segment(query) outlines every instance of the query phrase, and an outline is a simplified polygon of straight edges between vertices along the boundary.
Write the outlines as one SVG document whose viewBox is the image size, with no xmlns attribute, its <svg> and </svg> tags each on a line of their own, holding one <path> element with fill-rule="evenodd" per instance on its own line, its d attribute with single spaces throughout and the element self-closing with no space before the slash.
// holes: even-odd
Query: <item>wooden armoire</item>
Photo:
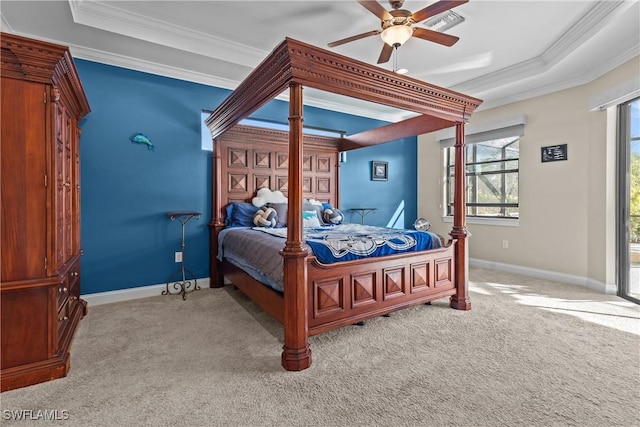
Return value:
<svg viewBox="0 0 640 427">
<path fill-rule="evenodd" d="M 72 58 L 67 47 L 0 32 L 1 60 L 0 219 L 1 223 L 0 338 L 0 387 L 4 391 L 66 376 L 70 366 L 70 348 L 72 339 L 80 321 L 86 314 L 86 302 L 80 299 L 80 215 L 79 122 L 90 110 Z"/>
</svg>

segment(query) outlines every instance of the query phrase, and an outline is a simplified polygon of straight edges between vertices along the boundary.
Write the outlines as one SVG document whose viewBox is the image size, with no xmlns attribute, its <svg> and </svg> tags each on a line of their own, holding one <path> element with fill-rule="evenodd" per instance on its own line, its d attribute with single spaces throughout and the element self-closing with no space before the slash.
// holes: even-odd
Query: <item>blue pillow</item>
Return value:
<svg viewBox="0 0 640 427">
<path fill-rule="evenodd" d="M 227 205 L 225 209 L 225 215 L 224 224 L 225 226 L 229 226 L 231 219 L 231 217 L 233 213 L 234 203 L 231 203 Z"/>
<path fill-rule="evenodd" d="M 229 227 L 254 227 L 253 219 L 256 213 L 260 208 L 255 206 L 251 203 L 236 202 L 227 206 L 227 217 L 224 223 Z"/>
</svg>

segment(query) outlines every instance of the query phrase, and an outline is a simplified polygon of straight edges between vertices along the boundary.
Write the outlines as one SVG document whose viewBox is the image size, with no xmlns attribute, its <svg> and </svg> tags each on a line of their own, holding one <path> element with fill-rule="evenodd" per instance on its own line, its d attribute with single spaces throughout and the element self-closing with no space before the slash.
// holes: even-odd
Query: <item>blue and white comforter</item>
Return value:
<svg viewBox="0 0 640 427">
<path fill-rule="evenodd" d="M 304 229 L 305 249 L 317 257 L 320 262 L 328 264 L 334 262 L 398 253 L 434 249 L 442 246 L 440 240 L 434 233 L 392 229 L 354 224 L 345 224 L 336 226 Z M 238 227 L 223 229 L 218 237 L 219 241 L 218 260 L 226 259 L 241 268 L 254 278 L 278 291 L 283 292 L 283 259 L 279 253 L 284 247 L 287 232 L 287 228 L 261 228 Z"/>
<path fill-rule="evenodd" d="M 341 224 L 335 226 L 315 228 L 305 228 L 303 237 L 305 242 L 312 250 L 319 262 L 326 264 L 372 257 L 377 257 L 395 254 L 420 251 L 442 247 L 440 239 L 435 233 L 413 230 L 403 230 L 357 224 Z M 254 227 L 254 229 L 286 239 L 287 228 L 272 228 Z"/>
</svg>

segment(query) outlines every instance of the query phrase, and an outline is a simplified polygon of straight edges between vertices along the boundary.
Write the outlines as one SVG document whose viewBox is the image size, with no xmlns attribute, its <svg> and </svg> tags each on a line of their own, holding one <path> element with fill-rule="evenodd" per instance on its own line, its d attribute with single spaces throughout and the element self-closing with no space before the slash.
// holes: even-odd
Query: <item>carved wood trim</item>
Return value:
<svg viewBox="0 0 640 427">
<path fill-rule="evenodd" d="M 89 105 L 68 47 L 51 43 L 30 39 L 8 33 L 1 32 L 0 37 L 0 73 L 5 77 L 56 85 L 61 96 L 65 98 L 67 107 L 71 111 L 73 116 L 78 120 L 90 112 Z"/>
<path fill-rule="evenodd" d="M 404 128 L 427 129 L 435 130 L 452 126 L 459 122 L 466 122 L 482 101 L 478 99 L 415 79 L 323 49 L 287 37 L 225 100 L 207 119 L 206 123 L 215 138 L 229 130 L 234 124 L 247 117 L 265 103 L 278 95 L 292 82 L 317 89 L 418 113 L 420 117 L 408 119 Z M 391 141 L 403 137 L 383 129 L 380 134 L 373 130 L 370 136 L 375 143 Z M 403 128 L 399 125 L 395 130 Z"/>
<path fill-rule="evenodd" d="M 400 254 L 377 258 L 369 258 L 330 264 L 320 264 L 315 257 L 309 256 L 306 260 L 309 292 L 308 297 L 309 333 L 314 334 L 394 311 L 400 308 L 452 295 L 456 292 L 454 284 L 455 272 L 453 268 L 441 269 L 439 286 L 435 286 L 431 265 L 452 266 L 456 242 L 449 242 L 448 246 L 430 251 Z M 322 294 L 317 290 L 324 287 Z M 344 303 L 338 307 L 338 300 Z"/>
<path fill-rule="evenodd" d="M 411 265 L 410 290 L 411 293 L 415 293 L 427 291 L 433 287 L 433 275 L 432 270 L 433 270 L 431 262 L 426 262 L 422 263 L 416 263 Z"/>
</svg>

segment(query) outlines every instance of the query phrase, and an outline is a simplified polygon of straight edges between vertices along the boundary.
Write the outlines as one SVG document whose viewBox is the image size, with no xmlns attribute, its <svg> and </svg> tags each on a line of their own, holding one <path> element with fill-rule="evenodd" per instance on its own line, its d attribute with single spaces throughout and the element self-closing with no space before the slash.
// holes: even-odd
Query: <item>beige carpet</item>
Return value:
<svg viewBox="0 0 640 427">
<path fill-rule="evenodd" d="M 177 296 L 160 296 L 134 301 L 91 307 L 77 334 L 72 350 L 72 370 L 67 378 L 1 394 L 2 425 L 127 426 L 578 426 L 640 426 L 640 313 L 637 306 L 614 296 L 607 296 L 580 287 L 487 270 L 471 268 L 473 310 L 465 312 L 449 309 L 446 299 L 368 321 L 364 327 L 352 326 L 311 338 L 314 361 L 310 369 L 295 374 L 280 369 L 282 328 L 231 287 L 201 290 L 188 296 L 186 302 Z M 53 422 L 9 420 L 9 410 L 55 411 L 68 415 L 68 420 Z"/>
</svg>

